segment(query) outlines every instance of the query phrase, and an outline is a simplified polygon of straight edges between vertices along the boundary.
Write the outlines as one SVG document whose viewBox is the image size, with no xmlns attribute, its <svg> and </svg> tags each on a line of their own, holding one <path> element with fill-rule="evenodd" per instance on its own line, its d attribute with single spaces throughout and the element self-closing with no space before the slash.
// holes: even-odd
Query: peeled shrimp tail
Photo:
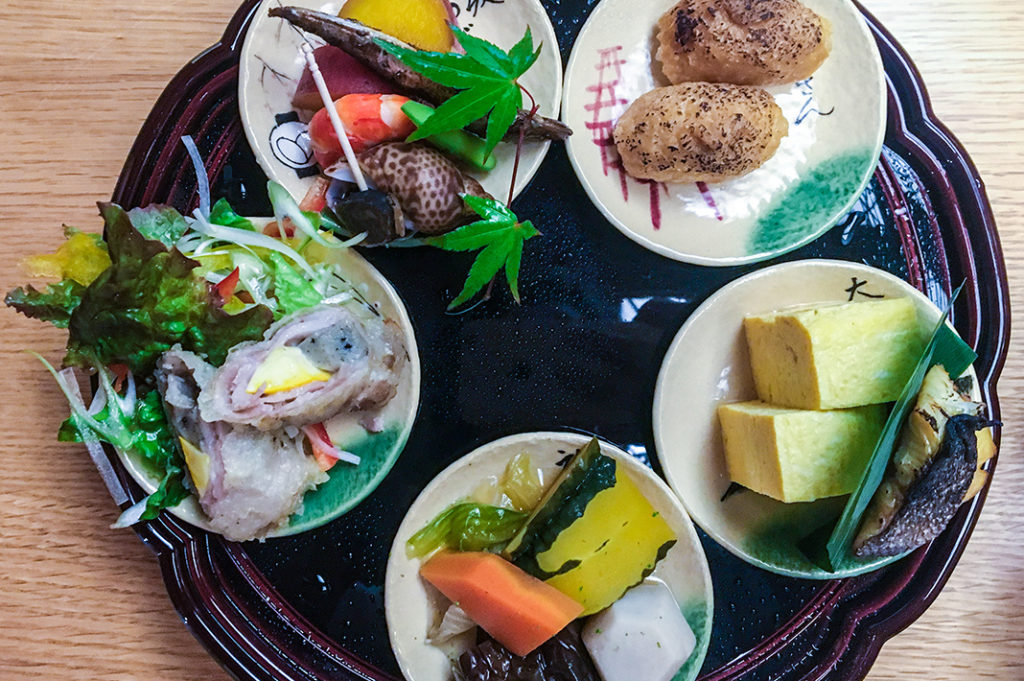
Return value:
<svg viewBox="0 0 1024 681">
<path fill-rule="evenodd" d="M 330 44 L 340 48 L 383 77 L 393 81 L 408 95 L 420 98 L 437 106 L 454 96 L 458 90 L 438 84 L 411 69 L 379 47 L 374 41 L 379 38 L 413 49 L 392 37 L 369 28 L 359 22 L 299 7 L 290 6 L 270 8 L 269 16 L 285 19 L 298 28 L 321 37 Z M 504 139 L 511 142 L 517 141 L 521 128 L 525 140 L 563 140 L 573 133 L 570 128 L 557 120 L 538 115 L 530 116 L 528 112 L 520 110 L 515 121 Z M 472 132 L 483 135 L 486 127 L 485 121 L 479 120 L 467 127 Z"/>
</svg>

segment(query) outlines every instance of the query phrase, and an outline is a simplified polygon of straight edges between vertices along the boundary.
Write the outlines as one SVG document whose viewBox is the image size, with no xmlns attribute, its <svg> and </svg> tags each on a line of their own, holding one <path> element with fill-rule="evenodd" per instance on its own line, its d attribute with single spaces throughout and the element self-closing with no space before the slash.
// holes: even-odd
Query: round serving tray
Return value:
<svg viewBox="0 0 1024 681">
<path fill-rule="evenodd" d="M 521 278 L 523 304 L 517 307 L 505 293 L 461 316 L 444 315 L 444 305 L 459 290 L 469 259 L 431 249 L 365 250 L 366 257 L 392 281 L 410 311 L 421 348 L 424 382 L 419 417 L 399 463 L 372 496 L 349 514 L 315 531 L 262 543 L 232 544 L 164 514 L 136 530 L 159 557 L 169 594 L 187 626 L 231 674 L 241 679 L 388 679 L 401 677 L 388 643 L 382 593 L 387 552 L 406 509 L 427 482 L 450 463 L 484 442 L 518 431 L 571 429 L 595 433 L 645 461 L 654 450 L 650 407 L 662 358 L 680 325 L 705 298 L 726 283 L 760 266 L 705 269 L 665 259 L 629 241 L 601 217 L 575 179 L 563 148 L 556 147 L 514 208 L 545 233 L 527 245 Z M 980 178 L 961 146 L 934 117 L 918 73 L 894 40 L 872 17 L 866 16 L 881 51 L 889 85 L 888 130 L 879 168 L 851 214 L 810 245 L 770 262 L 821 257 L 863 262 L 893 272 L 938 301 L 965 280 L 953 319 L 960 333 L 978 352 L 977 370 L 983 397 L 998 419 L 995 383 L 1005 357 L 1009 328 L 1008 288 L 995 225 Z M 861 679 L 886 640 L 915 620 L 937 595 L 958 560 L 984 503 L 984 492 L 960 510 L 945 534 L 904 560 L 866 576 L 821 583 L 778 576 L 748 566 L 702 535 L 715 586 L 715 631 L 701 679 Z M 112 198 L 128 207 L 162 201 L 190 211 L 195 205 L 194 179 L 179 136 L 191 133 L 206 159 L 215 194 L 225 196 L 244 214 L 269 213 L 262 176 L 246 144 L 237 109 L 238 53 L 257 1 L 249 0 L 236 12 L 221 41 L 185 67 L 164 91 L 136 139 Z M 594 2 L 564 0 L 547 3 L 564 59 Z M 114 458 L 122 484 L 134 502 L 144 496 Z M 462 6 L 462 13 L 488 12 L 487 2 Z"/>
</svg>

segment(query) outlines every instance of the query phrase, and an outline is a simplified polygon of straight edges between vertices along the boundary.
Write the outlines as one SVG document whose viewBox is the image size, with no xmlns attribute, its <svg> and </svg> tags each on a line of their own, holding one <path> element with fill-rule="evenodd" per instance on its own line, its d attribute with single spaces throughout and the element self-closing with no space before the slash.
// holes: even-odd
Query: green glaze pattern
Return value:
<svg viewBox="0 0 1024 681">
<path fill-rule="evenodd" d="M 398 442 L 403 429 L 400 424 L 394 424 L 380 432 L 370 435 L 353 445 L 347 445 L 345 449 L 361 458 L 360 465 L 354 466 L 339 462 L 329 472 L 329 479 L 305 496 L 302 510 L 291 517 L 285 534 L 291 534 L 313 528 L 348 511 L 365 498 L 379 483 L 391 468 L 402 449 L 404 442 Z"/>
<path fill-rule="evenodd" d="M 705 658 L 710 643 L 712 608 L 710 603 L 703 601 L 693 601 L 681 607 L 682 613 L 694 634 L 696 639 L 696 646 L 687 660 L 673 678 L 673 681 L 686 681 L 696 678 Z"/>
<path fill-rule="evenodd" d="M 829 530 L 838 518 L 847 496 L 813 502 L 779 505 L 779 511 L 767 522 L 752 530 L 745 540 L 742 548 L 752 559 L 762 561 L 774 570 L 813 579 L 829 579 L 853 576 L 867 572 L 899 559 L 887 557 L 864 560 L 848 557 L 832 573 L 813 563 L 803 551 L 811 548 L 800 543 L 809 540 L 808 535 L 827 524 Z M 829 534 L 819 532 L 820 546 L 816 548 L 824 555 L 824 545 Z M 755 494 L 745 490 L 742 494 Z"/>
<path fill-rule="evenodd" d="M 804 178 L 779 198 L 771 209 L 757 221 L 750 235 L 747 248 L 750 254 L 769 253 L 785 249 L 823 231 L 823 226 L 831 226 L 845 213 L 856 199 L 865 180 L 864 169 L 874 161 L 872 149 L 861 149 L 827 159 L 805 173 Z"/>
</svg>

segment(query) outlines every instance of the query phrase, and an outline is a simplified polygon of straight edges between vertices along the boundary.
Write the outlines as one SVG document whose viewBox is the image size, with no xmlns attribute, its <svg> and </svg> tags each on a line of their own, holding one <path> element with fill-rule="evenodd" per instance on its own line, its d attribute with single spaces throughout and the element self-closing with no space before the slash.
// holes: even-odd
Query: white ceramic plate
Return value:
<svg viewBox="0 0 1024 681">
<path fill-rule="evenodd" d="M 291 105 L 291 100 L 306 63 L 300 49 L 304 36 L 316 47 L 324 42 L 313 34 L 303 34 L 284 20 L 267 16 L 270 8 L 285 5 L 301 6 L 336 15 L 344 0 L 264 0 L 258 8 L 247 32 L 240 58 L 239 85 L 239 108 L 244 131 L 258 163 L 269 178 L 283 185 L 298 200 L 304 196 L 318 171 L 310 149 L 306 123 L 300 120 Z M 562 67 L 556 39 L 549 17 L 538 0 L 506 0 L 501 3 L 484 3 L 473 10 L 463 9 L 458 19 L 462 28 L 507 50 L 521 38 L 527 27 L 531 28 L 535 45 L 544 43 L 540 57 L 521 80 L 537 100 L 540 114 L 554 118 L 558 116 L 562 82 Z M 488 173 L 472 173 L 489 193 L 502 200 L 507 199 L 515 153 L 514 144 L 500 144 L 496 151 L 497 167 Z M 516 185 L 516 195 L 523 189 L 536 172 L 548 150 L 550 141 L 524 144 Z"/>
<path fill-rule="evenodd" d="M 675 338 L 665 358 L 656 387 L 653 416 L 656 447 L 666 477 L 697 524 L 734 555 L 754 565 L 784 575 L 820 579 L 846 577 L 869 571 L 900 557 L 862 560 L 852 558 L 834 573 L 826 572 L 805 558 L 797 546 L 798 541 L 842 510 L 847 497 L 785 504 L 747 490 L 723 498 L 731 483 L 727 473 L 716 409 L 720 403 L 757 399 L 741 322 L 746 315 L 766 313 L 795 306 L 840 302 L 872 296 L 912 298 L 924 323 L 936 324 L 942 312 L 923 294 L 903 280 L 881 270 L 851 262 L 828 260 L 808 260 L 788 263 L 760 270 L 734 281 L 707 299 L 688 319 Z M 975 380 L 975 399 L 980 399 Z"/>
<path fill-rule="evenodd" d="M 821 235 L 846 214 L 869 181 L 881 151 L 886 121 L 886 84 L 878 49 L 859 12 L 849 0 L 807 0 L 803 3 L 832 23 L 833 51 L 811 79 L 794 84 L 769 88 L 791 125 L 776 154 L 760 168 L 738 179 L 709 185 L 639 182 L 625 174 L 611 138 L 613 126 L 632 101 L 653 88 L 668 84 L 654 59 L 656 24 L 661 15 L 675 4 L 675 0 L 603 0 L 593 11 L 576 42 L 567 68 L 562 119 L 576 132 L 567 142 L 569 157 L 582 184 L 596 206 L 623 234 L 654 251 L 677 260 L 706 265 L 730 265 L 763 260 L 794 249 Z"/>
<path fill-rule="evenodd" d="M 425 642 L 427 632 L 448 606 L 445 598 L 418 576 L 419 560 L 406 558 L 405 543 L 410 537 L 450 505 L 469 496 L 486 479 L 500 476 L 509 460 L 518 453 L 529 454 L 532 464 L 552 473 L 548 480 L 557 472 L 557 462 L 586 444 L 591 437 L 574 433 L 539 432 L 509 436 L 483 446 L 450 465 L 426 487 L 409 509 L 391 548 L 385 583 L 385 607 L 391 643 L 400 668 L 408 681 L 451 681 L 451 660 L 473 642 L 464 638 L 446 651 Z M 697 638 L 697 646 L 673 681 L 691 681 L 699 671 L 709 644 L 713 609 L 713 595 L 710 574 L 701 544 L 685 511 L 666 484 L 647 467 L 617 447 L 601 442 L 602 452 L 624 465 L 645 496 L 666 520 L 678 536 L 678 541 L 659 564 L 652 575 L 668 584 Z"/>
<path fill-rule="evenodd" d="M 408 354 L 399 382 L 397 394 L 385 406 L 378 417 L 383 429 L 376 433 L 367 432 L 359 423 L 359 415 L 341 414 L 325 424 L 332 439 L 341 449 L 360 455 L 362 461 L 357 467 L 339 461 L 328 473 L 330 479 L 305 495 L 301 512 L 292 516 L 287 524 L 267 536 L 285 536 L 317 527 L 349 511 L 373 491 L 391 469 L 408 440 L 418 410 L 420 387 L 420 362 L 413 328 L 404 304 L 389 282 L 371 265 L 352 248 L 332 251 L 331 260 L 341 265 L 342 270 L 367 301 L 386 318 L 395 321 L 401 329 Z M 155 491 L 160 481 L 160 475 L 149 470 L 144 461 L 135 457 L 120 454 L 121 461 L 135 480 L 148 493 Z M 212 531 L 196 498 L 190 495 L 177 506 L 167 509 L 174 515 L 196 526 Z M 250 218 L 259 228 L 269 222 L 270 218 Z M 354 301 L 346 304 L 358 305 L 363 304 Z"/>
</svg>

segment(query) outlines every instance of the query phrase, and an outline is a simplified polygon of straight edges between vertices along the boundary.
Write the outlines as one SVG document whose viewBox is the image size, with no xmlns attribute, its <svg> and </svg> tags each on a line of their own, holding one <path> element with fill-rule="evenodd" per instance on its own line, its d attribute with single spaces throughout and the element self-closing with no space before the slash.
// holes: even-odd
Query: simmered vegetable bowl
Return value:
<svg viewBox="0 0 1024 681">
<path fill-rule="evenodd" d="M 418 401 L 418 359 L 409 320 L 391 287 L 345 243 L 320 228 L 319 216 L 302 212 L 287 193 L 271 183 L 269 190 L 277 219 L 244 219 L 222 200 L 211 205 L 199 156 L 188 141 L 199 172 L 200 207 L 188 218 L 167 205 L 128 210 L 112 204 L 101 204 L 107 239 L 72 231 L 55 254 L 28 259 L 30 274 L 60 279 L 39 291 L 30 286 L 10 291 L 5 302 L 24 313 L 70 330 L 64 372 L 54 374 L 71 405 L 72 417 L 61 427 L 60 439 L 82 441 L 95 453 L 101 441 L 112 445 L 148 496 L 121 515 L 120 526 L 155 517 L 164 507 L 196 525 L 238 541 L 309 529 L 343 513 L 368 494 L 390 469 L 408 436 Z M 97 374 L 100 386 L 89 407 L 80 399 L 71 366 Z M 280 231 L 298 236 L 278 238 Z"/>
<path fill-rule="evenodd" d="M 516 668 L 510 679 L 596 678 L 595 662 L 606 681 L 622 678 L 620 670 L 642 662 L 651 678 L 684 680 L 696 677 L 709 642 L 712 610 L 711 581 L 703 551 L 686 514 L 664 483 L 649 469 L 619 449 L 586 436 L 568 433 L 529 433 L 504 438 L 484 446 L 457 461 L 431 482 L 410 508 L 392 546 L 385 584 L 385 603 L 392 646 L 404 675 L 411 681 L 448 681 L 458 665 L 458 677 L 487 679 L 485 670 L 507 662 Z M 627 631 L 648 644 L 623 645 Z M 510 650 L 526 656 L 512 658 Z"/>
</svg>

